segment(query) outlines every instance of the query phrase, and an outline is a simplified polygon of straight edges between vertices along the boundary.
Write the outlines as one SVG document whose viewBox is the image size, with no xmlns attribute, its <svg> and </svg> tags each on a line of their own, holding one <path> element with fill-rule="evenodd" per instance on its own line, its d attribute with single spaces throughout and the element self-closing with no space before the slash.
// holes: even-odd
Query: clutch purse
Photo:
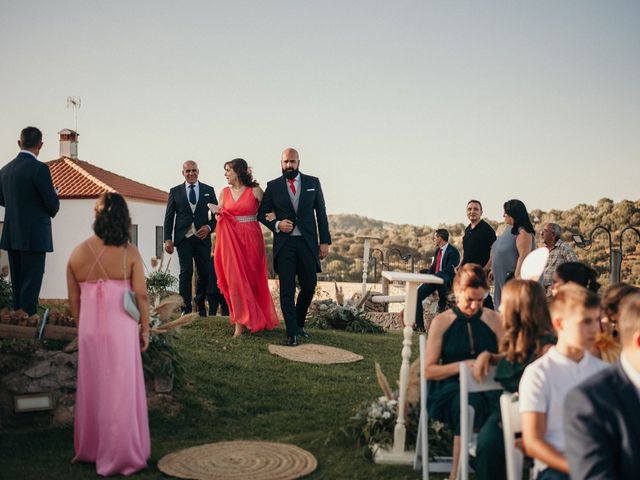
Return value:
<svg viewBox="0 0 640 480">
<path fill-rule="evenodd" d="M 130 317 L 138 323 L 140 322 L 140 312 L 138 308 L 136 299 L 135 292 L 126 287 L 124 291 L 123 303 L 124 309 Z M 127 246 L 125 244 L 124 269 L 124 277 L 125 283 L 127 280 L 127 273 L 126 250 Z"/>
</svg>

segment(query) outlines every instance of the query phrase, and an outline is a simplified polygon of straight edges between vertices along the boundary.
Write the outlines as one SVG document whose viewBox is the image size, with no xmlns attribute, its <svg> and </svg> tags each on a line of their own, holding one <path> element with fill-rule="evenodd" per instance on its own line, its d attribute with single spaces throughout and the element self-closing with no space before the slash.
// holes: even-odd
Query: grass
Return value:
<svg viewBox="0 0 640 480">
<path fill-rule="evenodd" d="M 363 402 L 372 400 L 382 395 L 374 374 L 374 362 L 378 360 L 394 388 L 400 365 L 401 337 L 399 331 L 383 335 L 356 334 L 329 330 L 311 330 L 312 342 L 346 349 L 365 356 L 362 362 L 337 365 L 316 365 L 293 362 L 271 355 L 266 348 L 269 343 L 281 343 L 285 336 L 281 329 L 235 339 L 231 337 L 232 330 L 226 319 L 212 317 L 201 320 L 183 329 L 178 343 L 187 373 L 187 385 L 176 395 L 183 407 L 177 414 L 169 415 L 168 410 L 150 411 L 150 423 L 152 438 L 152 455 L 148 469 L 134 476 L 141 479 L 168 478 L 157 470 L 157 461 L 166 454 L 183 448 L 211 442 L 239 439 L 276 441 L 295 444 L 313 453 L 318 460 L 319 467 L 308 479 L 415 479 L 419 475 L 409 467 L 375 465 L 340 434 L 340 430 Z M 94 464 L 73 465 L 69 462 L 73 455 L 73 428 L 38 428 L 35 414 L 24 414 L 19 424 L 0 433 L 0 479 L 82 479 L 96 477 Z"/>
</svg>

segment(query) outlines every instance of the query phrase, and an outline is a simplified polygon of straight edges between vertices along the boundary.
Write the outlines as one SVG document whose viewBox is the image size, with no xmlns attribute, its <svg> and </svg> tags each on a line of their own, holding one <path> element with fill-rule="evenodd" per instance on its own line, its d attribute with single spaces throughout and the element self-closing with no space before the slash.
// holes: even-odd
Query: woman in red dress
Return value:
<svg viewBox="0 0 640 480">
<path fill-rule="evenodd" d="M 216 239 L 214 261 L 219 287 L 229 306 L 231 324 L 235 324 L 234 337 L 238 337 L 247 329 L 251 332 L 273 329 L 279 322 L 268 285 L 266 253 L 263 235 L 256 216 L 263 192 L 258 183 L 254 181 L 246 161 L 238 158 L 224 164 L 225 173 L 229 186 L 223 189 L 218 206 L 209 204 L 209 208 L 217 216 Z"/>
</svg>

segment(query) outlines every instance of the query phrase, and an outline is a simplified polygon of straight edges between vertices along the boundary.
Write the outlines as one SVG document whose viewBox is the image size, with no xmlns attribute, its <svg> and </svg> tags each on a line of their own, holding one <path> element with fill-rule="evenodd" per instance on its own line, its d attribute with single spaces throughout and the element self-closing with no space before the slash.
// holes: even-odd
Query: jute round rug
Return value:
<svg viewBox="0 0 640 480">
<path fill-rule="evenodd" d="M 328 346 L 316 344 L 305 344 L 294 347 L 290 347 L 282 345 L 276 345 L 270 344 L 268 347 L 270 353 L 274 354 L 293 361 L 318 364 L 335 364 L 356 362 L 364 359 L 362 356 L 346 350 Z"/>
<path fill-rule="evenodd" d="M 180 478 L 199 480 L 291 480 L 300 478 L 313 472 L 317 467 L 317 460 L 311 453 L 296 446 L 288 444 L 257 441 L 228 441 L 202 445 L 185 449 L 165 456 L 158 462 L 158 469 L 168 475 Z"/>
</svg>

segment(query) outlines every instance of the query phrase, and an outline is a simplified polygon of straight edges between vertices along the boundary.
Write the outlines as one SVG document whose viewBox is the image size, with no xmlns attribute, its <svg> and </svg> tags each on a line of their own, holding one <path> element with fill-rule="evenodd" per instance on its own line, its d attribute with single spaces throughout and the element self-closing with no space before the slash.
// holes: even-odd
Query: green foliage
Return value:
<svg viewBox="0 0 640 480">
<path fill-rule="evenodd" d="M 158 270 L 153 272 L 146 278 L 147 291 L 152 298 L 156 298 L 160 300 L 167 296 L 167 291 L 177 283 L 177 278 L 166 272 Z"/>
<path fill-rule="evenodd" d="M 384 328 L 370 321 L 364 311 L 351 305 L 342 306 L 329 299 L 326 299 L 316 303 L 311 319 L 307 324 L 310 328 L 331 329 L 337 329 L 355 333 L 385 333 Z"/>
<path fill-rule="evenodd" d="M 184 385 L 185 375 L 185 369 L 183 363 L 183 357 L 176 347 L 175 342 L 178 336 L 178 332 L 173 331 L 162 334 L 153 334 L 150 338 L 149 348 L 142 354 L 144 373 L 150 378 L 167 377 L 173 379 L 173 383 L 175 387 L 180 387 Z"/>
<path fill-rule="evenodd" d="M 10 283 L 6 280 L 6 276 L 0 276 L 0 309 L 5 308 L 11 308 L 13 303 L 12 294 L 12 287 Z"/>
<path fill-rule="evenodd" d="M 347 427 L 341 430 L 350 440 L 354 442 L 357 448 L 367 447 L 367 456 L 370 456 L 371 447 L 375 444 L 385 447 L 391 446 L 393 440 L 395 423 L 398 415 L 397 391 L 392 401 L 381 395 L 376 401 L 364 403 L 351 419 Z M 444 424 L 429 418 L 428 434 L 429 442 L 429 454 L 431 459 L 438 456 L 451 456 L 453 437 L 452 431 Z M 409 450 L 416 447 L 419 419 L 419 402 L 415 405 L 410 405 L 407 410 L 406 435 L 406 444 Z"/>
</svg>

